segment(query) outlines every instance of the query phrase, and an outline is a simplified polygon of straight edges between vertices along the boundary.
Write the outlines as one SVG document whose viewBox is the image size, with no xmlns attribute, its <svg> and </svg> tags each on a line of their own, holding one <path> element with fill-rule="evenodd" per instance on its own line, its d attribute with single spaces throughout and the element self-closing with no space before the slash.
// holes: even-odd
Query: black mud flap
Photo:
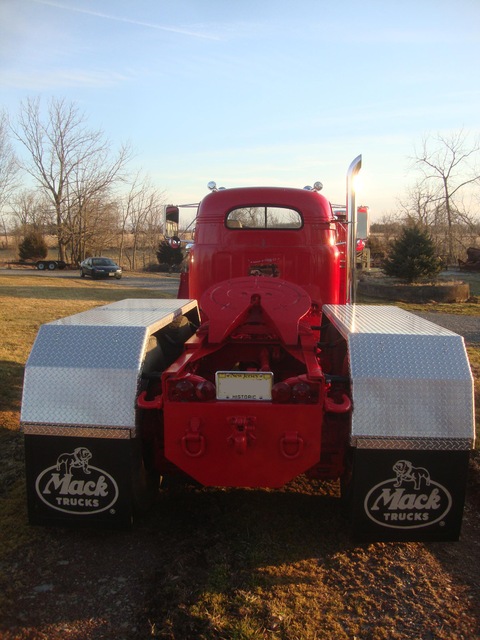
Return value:
<svg viewBox="0 0 480 640">
<path fill-rule="evenodd" d="M 61 436 L 25 435 L 26 475 L 29 523 L 34 524 L 81 527 L 85 526 L 111 528 L 126 528 L 131 526 L 133 518 L 134 479 L 139 466 L 138 443 L 136 439 L 113 439 Z"/>
<path fill-rule="evenodd" d="M 352 472 L 349 490 L 349 510 L 351 515 L 353 536 L 360 541 L 455 541 L 459 538 L 463 513 L 469 457 L 469 451 L 438 451 L 355 449 L 353 455 Z"/>
</svg>

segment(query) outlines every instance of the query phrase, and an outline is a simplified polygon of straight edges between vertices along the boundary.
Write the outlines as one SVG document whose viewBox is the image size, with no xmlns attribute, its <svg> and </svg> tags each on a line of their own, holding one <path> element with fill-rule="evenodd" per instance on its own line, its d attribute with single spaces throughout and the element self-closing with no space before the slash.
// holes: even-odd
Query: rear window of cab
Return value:
<svg viewBox="0 0 480 640">
<path fill-rule="evenodd" d="M 264 205 L 256 205 L 236 208 L 228 212 L 225 222 L 227 228 L 232 229 L 267 229 L 271 230 L 280 229 L 300 229 L 303 225 L 303 220 L 301 215 L 297 210 L 289 208 L 283 207 Z"/>
</svg>

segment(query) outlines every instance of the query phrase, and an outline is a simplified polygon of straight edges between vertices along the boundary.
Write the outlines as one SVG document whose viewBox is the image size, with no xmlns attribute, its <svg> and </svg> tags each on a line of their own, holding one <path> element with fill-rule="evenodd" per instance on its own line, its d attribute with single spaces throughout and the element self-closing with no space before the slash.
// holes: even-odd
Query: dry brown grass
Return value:
<svg viewBox="0 0 480 640">
<path fill-rule="evenodd" d="M 171 640 L 395 640 L 470 640 L 480 636 L 479 579 L 480 552 L 478 515 L 480 478 L 478 456 L 473 457 L 462 540 L 451 544 L 356 544 L 348 537 L 348 527 L 337 500 L 338 487 L 333 483 L 309 482 L 301 477 L 280 491 L 254 490 L 225 490 L 189 488 L 164 492 L 153 510 L 137 522 L 133 532 L 77 531 L 28 527 L 26 519 L 22 442 L 18 427 L 23 367 L 40 323 L 124 297 L 154 297 L 159 294 L 146 290 L 113 289 L 109 284 L 77 281 L 70 285 L 58 278 L 4 277 L 0 276 L 2 339 L 0 350 L 0 420 L 0 637 L 4 640 L 97 640 L 145 640 L 150 637 Z M 478 348 L 471 352 L 477 366 L 480 356 Z"/>
</svg>

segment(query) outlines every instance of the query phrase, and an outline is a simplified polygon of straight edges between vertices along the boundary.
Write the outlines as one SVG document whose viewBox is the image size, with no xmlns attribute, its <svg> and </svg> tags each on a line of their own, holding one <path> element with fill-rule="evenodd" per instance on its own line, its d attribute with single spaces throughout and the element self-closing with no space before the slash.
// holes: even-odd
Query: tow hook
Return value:
<svg viewBox="0 0 480 640">
<path fill-rule="evenodd" d="M 163 396 L 161 395 L 156 396 L 151 400 L 146 400 L 147 391 L 142 391 L 137 399 L 137 407 L 143 409 L 153 409 L 158 410 L 162 409 L 163 405 Z"/>
<path fill-rule="evenodd" d="M 190 457 L 201 457 L 205 452 L 205 437 L 200 432 L 201 421 L 197 416 L 190 419 L 190 424 L 181 440 L 184 453 Z"/>
<path fill-rule="evenodd" d="M 227 439 L 228 444 L 234 447 L 236 453 L 241 454 L 245 454 L 249 445 L 253 444 L 256 440 L 256 436 L 254 434 L 256 417 L 250 416 L 234 416 L 228 418 L 229 423 L 233 425 L 233 432 Z"/>
<path fill-rule="evenodd" d="M 281 453 L 285 458 L 293 460 L 297 458 L 301 455 L 303 451 L 304 441 L 299 435 L 297 431 L 290 432 L 286 432 L 283 436 L 280 441 L 280 447 Z"/>
<path fill-rule="evenodd" d="M 350 398 L 346 394 L 342 394 L 341 402 L 336 402 L 331 396 L 326 396 L 324 404 L 326 412 L 331 413 L 346 413 L 350 411 L 352 406 Z"/>
</svg>

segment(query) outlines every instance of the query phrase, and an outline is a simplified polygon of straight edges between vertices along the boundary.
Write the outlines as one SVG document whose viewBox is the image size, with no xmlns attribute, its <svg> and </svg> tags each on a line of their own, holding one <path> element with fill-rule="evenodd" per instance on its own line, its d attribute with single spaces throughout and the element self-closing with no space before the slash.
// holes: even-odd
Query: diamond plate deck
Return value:
<svg viewBox="0 0 480 640">
<path fill-rule="evenodd" d="M 474 443 L 474 416 L 473 379 L 462 337 L 431 322 L 396 307 L 361 305 L 326 305 L 323 312 L 347 341 L 353 402 L 351 441 L 354 446 L 366 441 L 378 448 L 386 448 L 386 441 L 423 440 L 431 449 L 445 448 L 445 441 L 451 440 L 457 449 L 460 441 L 468 448 Z"/>
<path fill-rule="evenodd" d="M 62 425 L 72 427 L 95 427 L 135 429 L 135 402 L 139 380 L 149 337 L 181 315 L 197 309 L 196 300 L 173 300 L 127 299 L 54 321 L 41 326 L 26 365 L 21 414 L 21 425 Z"/>
</svg>

